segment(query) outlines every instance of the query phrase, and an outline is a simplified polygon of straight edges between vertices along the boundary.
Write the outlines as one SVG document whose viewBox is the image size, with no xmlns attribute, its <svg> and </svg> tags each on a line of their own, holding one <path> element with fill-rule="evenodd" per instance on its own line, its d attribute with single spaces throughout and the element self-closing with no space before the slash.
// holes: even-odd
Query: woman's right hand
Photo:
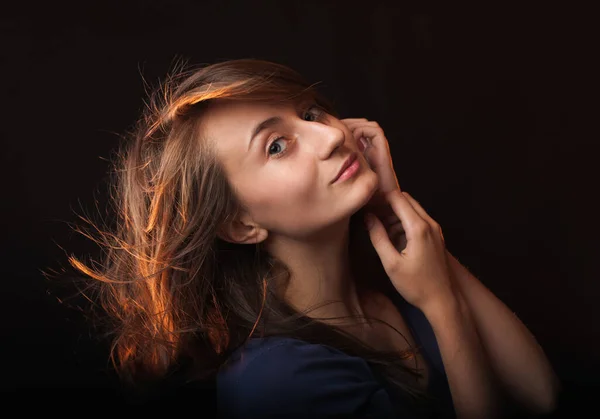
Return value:
<svg viewBox="0 0 600 419">
<path fill-rule="evenodd" d="M 441 228 L 410 195 L 399 190 L 393 190 L 385 195 L 391 207 L 400 220 L 405 234 L 401 239 L 402 243 L 392 243 L 382 222 L 375 215 L 368 213 L 366 218 L 372 215 L 374 223 L 369 229 L 369 236 L 386 272 L 395 288 L 407 302 L 425 312 L 430 308 L 457 297 L 450 277 L 451 273 L 447 259 L 445 244 Z"/>
</svg>

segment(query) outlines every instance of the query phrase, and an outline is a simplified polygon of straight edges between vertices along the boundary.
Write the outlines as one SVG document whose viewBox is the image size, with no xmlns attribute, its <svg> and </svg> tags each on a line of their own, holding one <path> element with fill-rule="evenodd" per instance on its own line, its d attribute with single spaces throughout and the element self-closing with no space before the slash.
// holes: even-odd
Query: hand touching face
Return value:
<svg viewBox="0 0 600 419">
<path fill-rule="evenodd" d="M 351 131 L 371 169 L 377 174 L 378 180 L 378 188 L 376 192 L 365 206 L 365 210 L 374 214 L 382 221 L 384 226 L 389 234 L 404 234 L 401 224 L 401 222 L 385 197 L 388 193 L 394 190 L 401 191 L 394 168 L 388 142 L 383 130 L 376 121 L 369 121 L 364 118 L 347 118 L 341 120 Z"/>
</svg>

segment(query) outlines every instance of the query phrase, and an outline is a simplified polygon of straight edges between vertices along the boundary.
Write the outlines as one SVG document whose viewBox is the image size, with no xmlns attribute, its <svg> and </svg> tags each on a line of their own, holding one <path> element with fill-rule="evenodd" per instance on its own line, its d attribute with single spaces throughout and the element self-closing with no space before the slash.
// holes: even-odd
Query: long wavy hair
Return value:
<svg viewBox="0 0 600 419">
<path fill-rule="evenodd" d="M 402 361 L 414 357 L 419 348 L 412 348 L 402 353 L 378 351 L 340 328 L 308 316 L 308 309 L 300 313 L 278 297 L 273 284 L 282 271 L 290 276 L 289 268 L 265 251 L 262 245 L 239 245 L 220 239 L 219 232 L 245 208 L 236 196 L 213 149 L 199 128 L 207 105 L 220 99 L 284 103 L 308 97 L 329 114 L 338 117 L 331 102 L 297 72 L 284 65 L 257 59 L 238 59 L 198 67 L 179 62 L 156 87 L 149 89 L 142 114 L 132 130 L 122 137 L 109 178 L 112 224 L 99 226 L 88 217 L 80 217 L 89 227 L 76 225 L 75 230 L 98 244 L 102 250 L 101 262 L 69 256 L 68 261 L 87 285 L 81 290 L 100 312 L 111 344 L 110 358 L 116 371 L 123 381 L 132 385 L 164 379 L 175 371 L 189 381 L 214 377 L 233 352 L 254 337 L 286 336 L 331 346 L 351 355 L 363 357 L 376 373 L 418 406 L 430 400 L 426 393 L 410 385 L 419 370 L 406 367 Z M 362 225 L 362 209 L 350 219 L 350 259 L 359 289 L 375 289 L 395 293 Z"/>
</svg>

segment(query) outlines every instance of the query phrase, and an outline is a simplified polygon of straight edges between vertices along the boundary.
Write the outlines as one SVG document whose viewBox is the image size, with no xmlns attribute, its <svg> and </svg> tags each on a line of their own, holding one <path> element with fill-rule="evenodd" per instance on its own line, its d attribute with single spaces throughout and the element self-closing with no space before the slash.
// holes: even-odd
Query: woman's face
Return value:
<svg viewBox="0 0 600 419">
<path fill-rule="evenodd" d="M 300 238 L 317 234 L 332 224 L 346 220 L 368 202 L 378 185 L 377 175 L 370 169 L 351 132 L 340 120 L 326 113 L 309 100 L 299 104 L 281 105 L 221 100 L 209 106 L 203 120 L 203 133 L 214 145 L 218 158 L 224 165 L 227 177 L 237 196 L 248 210 L 249 219 L 270 233 Z M 353 151 L 358 154 L 359 170 L 352 178 L 332 183 L 346 159 Z M 263 129 L 256 131 L 262 125 Z"/>
</svg>

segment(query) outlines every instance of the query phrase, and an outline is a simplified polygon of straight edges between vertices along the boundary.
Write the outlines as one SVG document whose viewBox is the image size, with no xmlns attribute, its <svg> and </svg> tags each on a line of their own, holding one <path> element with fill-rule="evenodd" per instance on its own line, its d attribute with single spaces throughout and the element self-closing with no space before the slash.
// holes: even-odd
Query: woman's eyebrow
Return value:
<svg viewBox="0 0 600 419">
<path fill-rule="evenodd" d="M 282 122 L 283 118 L 280 116 L 274 116 L 265 120 L 260 123 L 253 129 L 248 145 L 248 151 L 251 148 L 252 142 L 259 133 L 264 130 L 278 124 Z"/>
</svg>

